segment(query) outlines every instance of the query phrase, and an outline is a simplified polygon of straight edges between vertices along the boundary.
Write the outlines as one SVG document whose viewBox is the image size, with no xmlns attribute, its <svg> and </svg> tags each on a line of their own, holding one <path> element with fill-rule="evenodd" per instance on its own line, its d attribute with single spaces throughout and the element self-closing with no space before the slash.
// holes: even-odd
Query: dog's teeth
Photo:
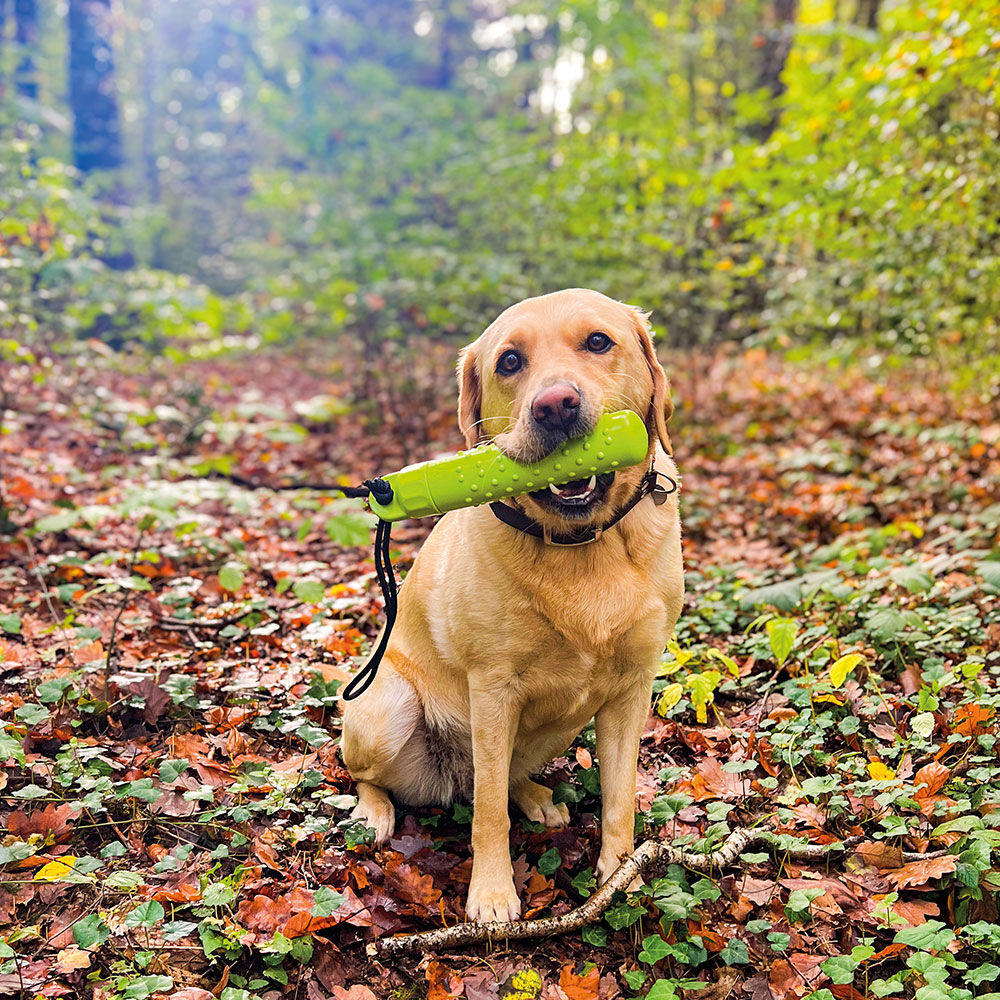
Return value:
<svg viewBox="0 0 1000 1000">
<path fill-rule="evenodd" d="M 561 495 L 560 494 L 560 490 L 555 484 L 550 484 L 549 487 L 550 491 L 557 496 Z"/>
<path fill-rule="evenodd" d="M 597 482 L 596 475 L 592 475 L 589 480 L 587 486 L 588 492 L 592 491 L 596 488 Z"/>
</svg>

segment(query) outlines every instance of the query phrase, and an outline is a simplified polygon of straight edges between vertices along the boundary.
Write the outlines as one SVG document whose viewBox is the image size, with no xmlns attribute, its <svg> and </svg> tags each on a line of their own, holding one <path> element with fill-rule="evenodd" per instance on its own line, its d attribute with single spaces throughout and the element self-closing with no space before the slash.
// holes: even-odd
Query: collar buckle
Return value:
<svg viewBox="0 0 1000 1000">
<path fill-rule="evenodd" d="M 555 546 L 560 548 L 573 547 L 577 547 L 590 544 L 600 539 L 604 531 L 604 526 L 594 529 L 589 533 L 590 537 L 586 537 L 578 541 L 573 541 L 553 540 L 551 527 L 546 526 L 542 526 L 541 531 L 541 535 L 543 542 L 547 545 Z"/>
</svg>

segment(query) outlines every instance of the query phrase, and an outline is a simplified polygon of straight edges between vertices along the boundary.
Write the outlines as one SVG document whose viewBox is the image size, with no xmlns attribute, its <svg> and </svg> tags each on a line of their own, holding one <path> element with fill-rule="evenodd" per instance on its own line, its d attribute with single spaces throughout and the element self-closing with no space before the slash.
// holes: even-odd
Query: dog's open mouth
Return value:
<svg viewBox="0 0 1000 1000">
<path fill-rule="evenodd" d="M 615 478 L 615 473 L 611 472 L 584 479 L 575 480 L 560 486 L 551 485 L 545 489 L 532 492 L 530 496 L 537 502 L 548 508 L 556 511 L 562 516 L 570 518 L 584 518 L 601 501 L 605 498 L 609 489 Z"/>
</svg>

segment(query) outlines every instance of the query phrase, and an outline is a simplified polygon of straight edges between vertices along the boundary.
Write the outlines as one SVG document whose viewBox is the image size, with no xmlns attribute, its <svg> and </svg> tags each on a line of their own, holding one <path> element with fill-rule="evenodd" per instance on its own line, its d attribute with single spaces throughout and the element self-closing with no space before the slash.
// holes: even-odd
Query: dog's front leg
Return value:
<svg viewBox="0 0 1000 1000">
<path fill-rule="evenodd" d="M 618 697 L 603 706 L 595 715 L 596 747 L 599 760 L 602 798 L 602 843 L 596 872 L 599 883 L 603 883 L 615 870 L 623 858 L 629 856 L 634 848 L 634 820 L 637 762 L 640 738 L 649 709 L 650 684 L 643 680 L 633 685 Z"/>
<path fill-rule="evenodd" d="M 504 699 L 504 693 L 480 688 L 474 682 L 470 686 L 470 713 L 474 774 L 474 810 L 472 828 L 473 866 L 466 911 L 469 918 L 485 922 L 515 920 L 520 912 L 520 904 L 514 887 L 509 845 L 510 823 L 508 809 L 510 767 L 514 738 L 521 713 Z"/>
</svg>

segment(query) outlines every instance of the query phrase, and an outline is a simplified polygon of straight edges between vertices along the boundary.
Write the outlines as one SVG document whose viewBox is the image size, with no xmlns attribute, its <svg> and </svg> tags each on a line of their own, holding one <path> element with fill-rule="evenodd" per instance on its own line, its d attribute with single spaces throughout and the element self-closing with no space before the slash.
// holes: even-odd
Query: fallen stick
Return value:
<svg viewBox="0 0 1000 1000">
<path fill-rule="evenodd" d="M 381 957 L 391 957 L 415 951 L 433 951 L 479 943 L 555 936 L 581 928 L 600 919 L 608 908 L 615 893 L 626 889 L 639 876 L 656 877 L 674 863 L 694 872 L 706 872 L 731 865 L 749 845 L 762 842 L 778 845 L 779 837 L 767 829 L 736 828 L 716 851 L 708 854 L 691 853 L 651 840 L 645 842 L 613 872 L 609 879 L 579 907 L 561 916 L 534 920 L 486 923 L 465 923 L 431 931 L 380 939 L 368 947 L 370 952 Z M 802 845 L 784 849 L 785 856 L 797 861 L 812 861 L 826 858 L 830 853 L 854 846 L 861 838 L 853 837 L 839 842 L 823 845 Z"/>
</svg>

